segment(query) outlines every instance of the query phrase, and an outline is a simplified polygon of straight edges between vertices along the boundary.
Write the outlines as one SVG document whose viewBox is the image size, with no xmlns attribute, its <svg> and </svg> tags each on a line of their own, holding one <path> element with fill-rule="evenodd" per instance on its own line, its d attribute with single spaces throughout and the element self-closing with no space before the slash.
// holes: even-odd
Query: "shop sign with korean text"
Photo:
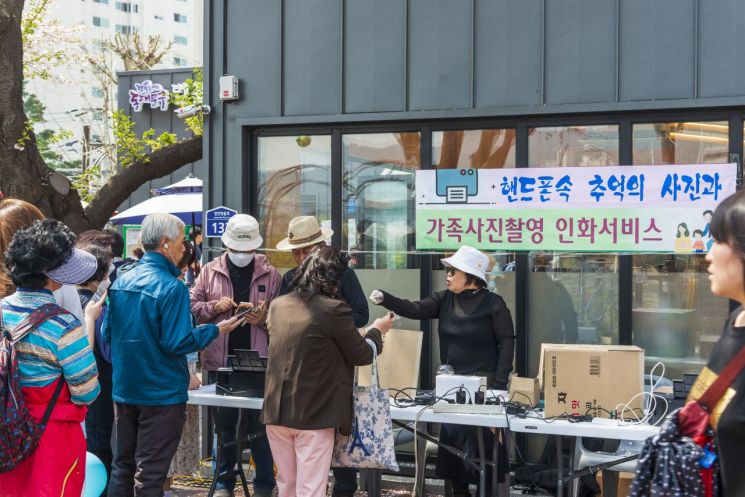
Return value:
<svg viewBox="0 0 745 497">
<path fill-rule="evenodd" d="M 711 214 L 722 200 L 736 191 L 737 164 L 702 164 L 698 165 L 542 168 L 530 169 L 451 169 L 416 171 L 416 249 L 458 249 L 462 244 L 488 250 L 524 250 L 706 253 L 713 243 L 709 227 Z"/>
</svg>

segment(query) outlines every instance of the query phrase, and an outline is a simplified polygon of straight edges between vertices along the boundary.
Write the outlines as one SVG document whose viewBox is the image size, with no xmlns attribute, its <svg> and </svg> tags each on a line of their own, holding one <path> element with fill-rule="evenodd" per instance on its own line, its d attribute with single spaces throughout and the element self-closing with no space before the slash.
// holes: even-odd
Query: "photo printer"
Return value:
<svg viewBox="0 0 745 497">
<path fill-rule="evenodd" d="M 267 358 L 262 358 L 256 350 L 235 349 L 235 355 L 228 356 L 229 367 L 219 368 L 217 372 L 216 393 L 222 395 L 263 398 L 264 393 Z"/>
</svg>

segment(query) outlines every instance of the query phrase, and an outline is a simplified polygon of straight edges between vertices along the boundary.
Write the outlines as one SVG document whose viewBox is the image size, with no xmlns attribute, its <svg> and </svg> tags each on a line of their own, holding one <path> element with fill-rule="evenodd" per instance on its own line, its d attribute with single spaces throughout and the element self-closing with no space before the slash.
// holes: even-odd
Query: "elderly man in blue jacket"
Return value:
<svg viewBox="0 0 745 497">
<path fill-rule="evenodd" d="M 147 216 L 142 224 L 141 239 L 145 253 L 140 262 L 120 267 L 117 279 L 110 289 L 108 313 L 102 328 L 103 339 L 110 343 L 113 369 L 113 396 L 115 411 L 112 475 L 108 493 L 109 497 L 140 497 L 161 496 L 170 463 L 179 443 L 185 419 L 189 374 L 186 355 L 204 348 L 222 333 L 228 333 L 244 322 L 244 318 L 231 318 L 214 325 L 192 326 L 188 288 L 176 278 L 181 274 L 176 266 L 183 253 L 184 224 L 176 216 L 160 213 Z"/>
</svg>

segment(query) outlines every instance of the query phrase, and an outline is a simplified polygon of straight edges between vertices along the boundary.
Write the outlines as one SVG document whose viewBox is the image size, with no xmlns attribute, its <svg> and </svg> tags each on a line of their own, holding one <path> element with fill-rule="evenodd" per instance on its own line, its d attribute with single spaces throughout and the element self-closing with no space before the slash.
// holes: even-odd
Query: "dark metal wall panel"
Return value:
<svg viewBox="0 0 745 497">
<path fill-rule="evenodd" d="M 399 0 L 347 0 L 345 4 L 344 61 L 344 113 L 395 111 L 404 111 L 406 99 L 406 2 Z"/>
<path fill-rule="evenodd" d="M 239 103 L 228 104 L 238 109 L 242 116 L 281 116 L 281 104 L 282 18 L 282 3 L 278 1 L 252 0 L 234 0 L 227 3 L 227 28 L 229 35 L 227 46 L 227 74 L 240 75 L 239 93 L 241 97 Z"/>
<path fill-rule="evenodd" d="M 341 0 L 284 0 L 284 26 L 283 30 L 284 44 L 284 109 L 286 115 L 323 115 L 340 113 L 341 106 Z"/>
<path fill-rule="evenodd" d="M 409 41 L 408 82 L 409 110 L 445 109 L 468 108 L 472 106 L 472 72 L 473 4 L 472 0 L 409 0 Z"/>
<path fill-rule="evenodd" d="M 545 1 L 546 9 L 545 20 L 546 26 L 545 97 L 546 103 L 565 104 L 573 103 L 612 102 L 616 100 L 616 63 L 617 23 L 616 0 L 570 0 L 552 1 Z"/>
<path fill-rule="evenodd" d="M 698 27 L 698 37 L 699 45 L 698 84 L 698 97 L 745 96 L 745 52 L 742 47 L 745 36 L 745 3 L 741 0 L 699 0 Z"/>
<path fill-rule="evenodd" d="M 624 0 L 620 3 L 619 100 L 647 100 L 694 97 L 695 49 L 695 0 Z"/>
<path fill-rule="evenodd" d="M 543 0 L 475 0 L 475 66 L 474 103 L 477 108 L 520 105 L 537 105 L 541 104 L 542 70 L 542 18 Z"/>
<path fill-rule="evenodd" d="M 171 132 L 175 131 L 171 121 L 172 110 L 173 106 L 166 111 L 161 111 L 160 109 L 150 110 L 150 106 L 143 106 L 143 112 L 149 113 L 149 123 L 146 124 L 146 130 L 152 128 L 156 131 L 155 137 L 166 131 Z M 147 79 L 151 79 L 155 83 L 162 85 L 167 90 L 171 90 L 171 85 L 173 81 L 171 73 L 161 73 L 149 75 Z M 171 184 L 171 174 L 166 176 L 152 180 L 148 185 L 150 189 L 163 187 Z"/>
</svg>

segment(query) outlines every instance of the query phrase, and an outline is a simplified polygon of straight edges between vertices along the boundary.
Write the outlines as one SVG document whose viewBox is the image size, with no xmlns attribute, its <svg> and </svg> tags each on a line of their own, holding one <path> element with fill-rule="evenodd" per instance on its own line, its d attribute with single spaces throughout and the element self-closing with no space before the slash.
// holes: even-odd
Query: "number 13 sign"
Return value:
<svg viewBox="0 0 745 497">
<path fill-rule="evenodd" d="M 214 238 L 221 237 L 225 230 L 229 219 L 237 213 L 235 210 L 222 206 L 206 211 L 205 220 L 206 218 L 206 237 Z"/>
</svg>

